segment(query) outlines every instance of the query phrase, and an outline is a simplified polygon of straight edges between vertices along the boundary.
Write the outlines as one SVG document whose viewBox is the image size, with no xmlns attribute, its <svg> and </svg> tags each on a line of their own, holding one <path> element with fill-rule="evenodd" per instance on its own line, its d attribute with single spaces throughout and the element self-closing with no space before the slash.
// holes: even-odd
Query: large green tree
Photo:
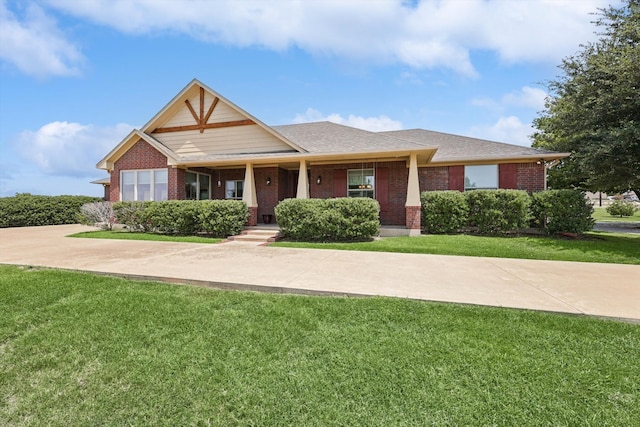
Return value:
<svg viewBox="0 0 640 427">
<path fill-rule="evenodd" d="M 577 54 L 564 59 L 560 68 L 563 74 L 547 84 L 550 94 L 546 101 L 545 108 L 533 122 L 536 129 L 533 146 L 572 154 L 554 168 L 550 169 L 549 184 L 555 188 L 576 188 L 593 191 L 618 192 L 633 190 L 640 198 L 640 0 L 626 0 L 621 7 L 600 9 L 595 22 L 600 30 L 598 41 L 581 46 Z"/>
</svg>

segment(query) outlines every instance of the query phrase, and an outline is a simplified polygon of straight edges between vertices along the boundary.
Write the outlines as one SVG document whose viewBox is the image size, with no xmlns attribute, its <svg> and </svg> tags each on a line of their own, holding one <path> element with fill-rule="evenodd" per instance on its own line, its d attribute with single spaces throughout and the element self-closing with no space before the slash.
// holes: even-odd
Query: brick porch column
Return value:
<svg viewBox="0 0 640 427">
<path fill-rule="evenodd" d="M 258 207 L 254 175 L 253 166 L 251 163 L 247 163 L 245 171 L 244 187 L 243 192 L 243 201 L 247 204 L 249 211 L 249 217 L 246 225 L 251 226 L 256 226 L 258 218 Z"/>
<path fill-rule="evenodd" d="M 409 231 L 409 236 L 419 236 L 421 233 L 421 207 L 417 161 L 417 154 L 413 153 L 410 156 L 409 167 L 409 171 L 407 191 L 407 197 L 405 205 L 406 221 L 406 227 Z"/>
</svg>

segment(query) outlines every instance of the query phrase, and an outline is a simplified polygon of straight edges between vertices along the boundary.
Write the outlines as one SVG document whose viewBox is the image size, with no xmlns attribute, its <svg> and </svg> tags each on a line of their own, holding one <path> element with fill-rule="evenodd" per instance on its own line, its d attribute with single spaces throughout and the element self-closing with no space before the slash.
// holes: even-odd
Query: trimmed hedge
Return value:
<svg viewBox="0 0 640 427">
<path fill-rule="evenodd" d="M 286 199 L 280 202 L 275 208 L 276 219 L 283 237 L 293 240 L 312 241 L 359 241 L 368 240 L 379 233 L 379 205 L 377 201 L 369 198 L 337 198 L 333 199 Z"/>
<path fill-rule="evenodd" d="M 432 234 L 453 233 L 457 232 L 467 224 L 467 220 L 469 208 L 466 200 L 464 194 L 458 191 L 432 191 L 421 193 L 422 217 L 422 227 L 424 231 Z"/>
<path fill-rule="evenodd" d="M 575 233 L 583 233 L 592 229 L 595 221 L 592 217 L 593 208 L 586 198 L 584 193 L 576 190 L 549 190 L 532 194 L 532 202 L 533 226 L 541 229 L 549 234 L 553 234 L 562 232 Z"/>
<path fill-rule="evenodd" d="M 133 231 L 140 231 L 186 235 L 200 233 L 205 233 L 222 238 L 241 233 L 249 215 L 249 210 L 244 202 L 236 200 L 204 200 L 200 201 L 186 200 L 168 200 L 170 201 L 146 202 L 120 202 L 114 203 L 113 209 L 118 222 L 127 226 Z"/>
<path fill-rule="evenodd" d="M 22 193 L 12 197 L 0 198 L 0 228 L 53 225 L 70 224 L 74 224 L 79 222 L 80 209 L 84 204 L 99 201 L 101 198 L 87 196 L 50 196 L 32 195 L 28 193 Z"/>
<path fill-rule="evenodd" d="M 479 232 L 485 234 L 499 234 L 527 227 L 530 217 L 529 208 L 531 203 L 531 199 L 526 191 L 498 189 L 499 190 L 479 190 L 469 191 L 464 193 L 469 208 L 468 225 L 474 227 L 478 227 Z"/>
</svg>

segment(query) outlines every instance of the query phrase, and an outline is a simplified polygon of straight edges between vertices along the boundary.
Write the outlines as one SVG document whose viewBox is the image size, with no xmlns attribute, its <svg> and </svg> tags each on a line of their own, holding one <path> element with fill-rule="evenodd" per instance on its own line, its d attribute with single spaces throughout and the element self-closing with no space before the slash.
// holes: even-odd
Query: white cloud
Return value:
<svg viewBox="0 0 640 427">
<path fill-rule="evenodd" d="M 446 68 L 471 78 L 477 75 L 470 53 L 475 50 L 494 51 L 504 63 L 545 62 L 557 64 L 561 58 L 575 52 L 579 45 L 594 38 L 591 12 L 608 5 L 609 0 L 532 0 L 524 1 L 448 0 L 423 0 L 414 5 L 392 0 L 336 0 L 312 1 L 280 0 L 276 2 L 265 2 L 261 0 L 217 0 L 214 4 L 206 0 L 196 0 L 189 2 L 146 0 L 45 0 L 52 8 L 133 34 L 165 33 L 180 33 L 204 41 L 237 46 L 258 46 L 280 51 L 296 46 L 313 54 L 333 56 L 372 63 L 400 63 L 416 68 Z"/>
<path fill-rule="evenodd" d="M 490 126 L 476 126 L 471 129 L 471 136 L 484 139 L 525 146 L 531 146 L 531 141 L 528 136 L 534 133 L 531 125 L 523 123 L 517 116 L 509 116 L 507 117 L 500 117 L 494 125 Z"/>
<path fill-rule="evenodd" d="M 14 142 L 14 147 L 21 157 L 36 166 L 39 172 L 51 175 L 79 177 L 97 176 L 101 174 L 95 167 L 96 163 L 102 158 L 132 130 L 133 126 L 125 124 L 119 124 L 113 127 L 100 127 L 92 125 L 56 121 L 45 125 L 36 131 L 23 131 Z"/>
<path fill-rule="evenodd" d="M 476 98 L 469 101 L 473 105 L 495 111 L 503 111 L 509 107 L 522 107 L 539 111 L 543 109 L 547 92 L 541 89 L 524 86 L 519 90 L 513 91 L 504 95 L 499 101 L 491 98 Z"/>
<path fill-rule="evenodd" d="M 320 112 L 312 108 L 308 108 L 304 114 L 297 114 L 293 120 L 293 123 L 301 123 L 321 121 L 327 121 L 370 131 L 375 132 L 395 130 L 399 130 L 403 128 L 403 124 L 384 115 L 376 117 L 365 117 L 350 115 L 346 119 L 339 114 L 335 113 L 324 115 Z"/>
<path fill-rule="evenodd" d="M 26 9 L 25 17 L 22 21 L 7 8 L 4 1 L 0 1 L 0 59 L 10 63 L 26 74 L 38 77 L 43 77 L 51 75 L 79 75 L 80 66 L 83 61 L 83 57 L 77 48 L 65 38 L 64 34 L 57 28 L 55 21 L 46 15 L 41 8 L 35 5 L 29 5 Z"/>
<path fill-rule="evenodd" d="M 505 95 L 502 99 L 503 104 L 507 105 L 520 106 L 531 108 L 537 111 L 544 109 L 545 98 L 547 97 L 547 92 L 541 89 L 525 86 L 519 91 L 515 91 Z"/>
</svg>

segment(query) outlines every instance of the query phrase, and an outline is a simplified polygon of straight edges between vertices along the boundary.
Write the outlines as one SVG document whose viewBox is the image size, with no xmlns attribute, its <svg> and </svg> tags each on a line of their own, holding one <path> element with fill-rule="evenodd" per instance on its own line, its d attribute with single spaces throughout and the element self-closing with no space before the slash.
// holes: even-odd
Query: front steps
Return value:
<svg viewBox="0 0 640 427">
<path fill-rule="evenodd" d="M 256 226 L 246 227 L 240 235 L 231 236 L 227 239 L 234 242 L 242 242 L 253 243 L 257 245 L 266 244 L 276 241 L 280 230 L 277 226 L 259 225 L 261 226 Z"/>
</svg>

